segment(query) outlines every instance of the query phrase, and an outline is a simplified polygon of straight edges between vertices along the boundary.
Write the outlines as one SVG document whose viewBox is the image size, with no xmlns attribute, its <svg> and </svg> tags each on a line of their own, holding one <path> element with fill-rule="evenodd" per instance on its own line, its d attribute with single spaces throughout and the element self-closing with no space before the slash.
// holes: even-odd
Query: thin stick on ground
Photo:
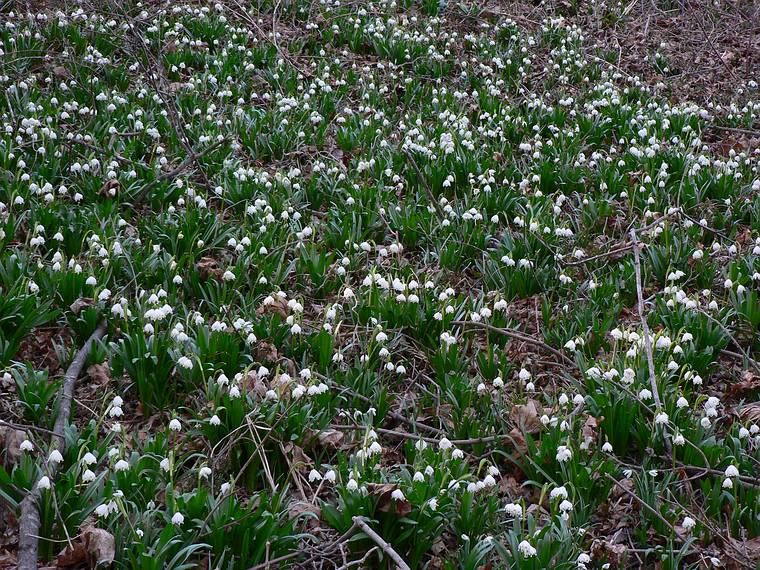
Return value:
<svg viewBox="0 0 760 570">
<path fill-rule="evenodd" d="M 659 412 L 662 408 L 662 403 L 660 398 L 656 379 L 650 333 L 645 312 L 642 283 L 640 256 L 640 245 L 634 228 L 630 232 L 632 240 L 634 256 L 634 262 L 639 315 L 644 334 L 644 342 L 651 388 L 657 411 Z"/>
<path fill-rule="evenodd" d="M 355 516 L 352 520 L 357 526 L 389 556 L 401 570 L 410 570 L 410 567 L 392 547 L 391 545 L 367 525 L 363 517 Z"/>
<path fill-rule="evenodd" d="M 65 449 L 64 429 L 68 426 L 76 381 L 86 363 L 94 344 L 103 338 L 107 330 L 107 323 L 102 321 L 75 356 L 64 377 L 59 402 L 57 416 L 51 441 L 51 450 L 58 449 L 63 453 Z M 18 563 L 18 570 L 37 570 L 39 532 L 41 524 L 37 504 L 41 492 L 37 486 L 21 501 L 21 514 L 19 520 L 19 543 L 17 559 Z M 57 471 L 57 463 L 47 463 L 47 476 L 52 480 Z"/>
<path fill-rule="evenodd" d="M 542 348 L 555 356 L 568 365 L 576 366 L 575 362 L 561 352 L 542 341 L 512 329 L 496 327 L 487 323 L 472 321 L 462 321 L 458 320 L 452 322 L 452 324 L 462 326 L 469 325 L 485 329 L 492 332 Z"/>
</svg>

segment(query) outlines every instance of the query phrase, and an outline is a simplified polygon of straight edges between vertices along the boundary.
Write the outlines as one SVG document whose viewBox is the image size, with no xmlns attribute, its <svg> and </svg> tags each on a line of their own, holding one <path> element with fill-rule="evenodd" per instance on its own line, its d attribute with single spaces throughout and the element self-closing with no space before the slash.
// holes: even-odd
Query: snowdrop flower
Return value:
<svg viewBox="0 0 760 570">
<path fill-rule="evenodd" d="M 212 471 L 208 466 L 204 466 L 200 468 L 199 472 L 199 476 L 202 478 L 207 478 L 211 475 Z"/>
<path fill-rule="evenodd" d="M 129 467 L 129 463 L 126 460 L 122 459 L 115 464 L 114 469 L 119 472 L 128 470 L 130 466 Z"/>
<path fill-rule="evenodd" d="M 59 464 L 63 461 L 63 457 L 61 453 L 56 449 L 54 449 L 50 454 L 48 460 L 50 462 L 55 464 Z"/>
<path fill-rule="evenodd" d="M 51 482 L 48 476 L 42 476 L 37 483 L 37 488 L 41 490 L 46 490 L 51 488 Z"/>
<path fill-rule="evenodd" d="M 218 426 L 222 423 L 218 415 L 214 414 L 209 420 L 209 424 L 213 426 Z"/>
<path fill-rule="evenodd" d="M 312 469 L 309 474 L 308 478 L 309 482 L 313 482 L 322 480 L 322 476 L 316 469 Z"/>
<path fill-rule="evenodd" d="M 110 510 L 108 505 L 104 503 L 99 505 L 95 508 L 95 513 L 100 517 L 106 517 L 110 514 Z"/>
<path fill-rule="evenodd" d="M 681 524 L 682 528 L 687 531 L 687 532 L 692 530 L 695 527 L 696 523 L 691 517 L 687 516 L 685 516 Z"/>
<path fill-rule="evenodd" d="M 180 431 L 182 427 L 181 422 L 177 419 L 176 418 L 171 420 L 169 424 L 169 428 L 173 431 Z"/>
<path fill-rule="evenodd" d="M 82 476 L 83 483 L 84 482 L 91 482 L 95 480 L 96 478 L 96 474 L 92 471 L 90 469 L 86 469 Z"/>
<path fill-rule="evenodd" d="M 405 497 L 403 493 L 400 489 L 396 489 L 392 492 L 391 496 L 393 500 L 398 501 L 404 501 Z"/>
<path fill-rule="evenodd" d="M 183 524 L 184 522 L 184 517 L 179 511 L 172 516 L 171 522 L 176 525 L 179 526 Z"/>
<path fill-rule="evenodd" d="M 19 449 L 24 452 L 29 452 L 33 451 L 34 447 L 31 441 L 27 439 L 26 439 L 20 444 Z"/>
<path fill-rule="evenodd" d="M 725 472 L 725 476 L 730 478 L 731 477 L 738 477 L 739 475 L 739 471 L 737 467 L 733 465 L 729 465 L 726 469 Z"/>
<path fill-rule="evenodd" d="M 537 555 L 537 551 L 527 540 L 523 540 L 523 541 L 519 543 L 518 548 L 519 552 L 521 553 L 523 557 L 528 558 L 533 557 Z"/>
<path fill-rule="evenodd" d="M 514 503 L 508 503 L 505 507 L 505 511 L 507 515 L 516 518 L 521 518 L 523 515 L 523 509 L 521 505 Z"/>
<path fill-rule="evenodd" d="M 351 477 L 346 485 L 347 490 L 352 491 L 352 492 L 358 490 L 358 483 L 352 478 Z"/>
<path fill-rule="evenodd" d="M 572 451 L 566 446 L 562 445 L 557 447 L 556 460 L 561 463 L 564 463 L 568 461 L 572 458 Z"/>
<path fill-rule="evenodd" d="M 451 441 L 446 438 L 445 437 L 440 440 L 439 444 L 439 449 L 443 451 L 450 449 L 452 446 Z"/>
<path fill-rule="evenodd" d="M 568 494 L 566 489 L 564 486 L 560 486 L 553 489 L 550 493 L 550 498 L 553 499 L 559 498 L 568 499 Z"/>
</svg>

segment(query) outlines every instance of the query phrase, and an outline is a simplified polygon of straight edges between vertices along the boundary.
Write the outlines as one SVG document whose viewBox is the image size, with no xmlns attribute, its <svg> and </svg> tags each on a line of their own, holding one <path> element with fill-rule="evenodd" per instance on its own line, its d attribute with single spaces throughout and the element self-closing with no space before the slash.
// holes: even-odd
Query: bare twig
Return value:
<svg viewBox="0 0 760 570">
<path fill-rule="evenodd" d="M 636 284 L 638 303 L 638 311 L 644 334 L 644 343 L 647 360 L 650 383 L 657 411 L 659 412 L 662 408 L 662 403 L 659 394 L 655 373 L 650 333 L 645 312 L 643 296 L 640 256 L 640 245 L 634 228 L 630 233 L 632 240 L 634 257 Z"/>
<path fill-rule="evenodd" d="M 367 525 L 363 517 L 355 516 L 352 520 L 357 526 L 389 556 L 401 570 L 411 570 L 407 563 L 403 560 L 399 554 L 393 549 L 391 545 Z"/>
<path fill-rule="evenodd" d="M 542 348 L 555 356 L 567 364 L 572 366 L 576 366 L 575 362 L 558 350 L 540 340 L 512 329 L 496 327 L 487 323 L 472 321 L 462 321 L 458 320 L 451 323 L 457 325 L 463 326 L 468 325 L 485 329 L 492 332 Z"/>
<path fill-rule="evenodd" d="M 89 356 L 94 344 L 103 338 L 107 330 L 107 322 L 103 320 L 78 352 L 65 374 L 61 390 L 56 421 L 54 427 L 51 448 L 65 451 L 65 443 L 64 430 L 68 426 L 75 384 Z M 39 529 L 41 524 L 37 503 L 42 492 L 35 486 L 32 490 L 21 502 L 21 514 L 19 520 L 19 543 L 17 559 L 18 563 L 17 570 L 37 570 Z M 47 475 L 52 479 L 57 471 L 58 463 L 47 463 Z"/>
</svg>

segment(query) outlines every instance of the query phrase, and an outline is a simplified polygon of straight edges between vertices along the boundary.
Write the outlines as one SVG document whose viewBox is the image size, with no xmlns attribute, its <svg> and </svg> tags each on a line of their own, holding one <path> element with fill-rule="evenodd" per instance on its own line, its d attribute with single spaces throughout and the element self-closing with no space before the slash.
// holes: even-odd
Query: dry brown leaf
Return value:
<svg viewBox="0 0 760 570">
<path fill-rule="evenodd" d="M 106 198 L 114 197 L 120 185 L 118 180 L 114 179 L 110 179 L 103 184 L 99 191 L 99 196 Z"/>
<path fill-rule="evenodd" d="M 75 315 L 79 315 L 84 309 L 94 305 L 94 300 L 87 298 L 79 298 L 70 305 L 70 309 Z"/>
<path fill-rule="evenodd" d="M 112 379 L 109 364 L 100 364 L 92 364 L 87 370 L 87 374 L 93 381 L 95 383 L 101 386 L 105 386 L 110 383 Z"/>
<path fill-rule="evenodd" d="M 202 280 L 205 281 L 212 278 L 219 279 L 223 272 L 216 259 L 209 257 L 204 257 L 196 264 L 196 268 Z"/>
<path fill-rule="evenodd" d="M 0 425 L 0 447 L 3 451 L 6 466 L 10 466 L 17 463 L 22 454 L 20 447 L 21 443 L 27 439 L 27 435 L 24 431 L 16 429 L 10 426 Z"/>
<path fill-rule="evenodd" d="M 115 556 L 115 539 L 108 531 L 91 526 L 84 528 L 76 541 L 59 554 L 56 561 L 58 569 L 70 569 L 82 567 L 94 568 L 100 566 L 106 566 L 112 564 Z"/>
<path fill-rule="evenodd" d="M 288 443 L 284 444 L 282 448 L 284 453 L 288 456 L 294 468 L 302 470 L 313 467 L 313 461 L 309 458 L 301 447 L 291 442 Z"/>
<path fill-rule="evenodd" d="M 732 396 L 740 396 L 747 392 L 749 392 L 760 389 L 760 376 L 755 375 L 750 370 L 745 370 L 742 375 L 741 381 L 727 385 L 727 393 Z"/>
<path fill-rule="evenodd" d="M 597 436 L 597 429 L 598 427 L 604 419 L 604 417 L 596 418 L 592 416 L 588 416 L 581 429 L 582 434 L 584 438 L 587 442 L 595 441 Z"/>
<path fill-rule="evenodd" d="M 527 443 L 522 431 L 517 428 L 513 428 L 509 433 L 511 437 L 516 450 L 519 454 L 523 454 L 527 452 L 528 448 Z"/>
<path fill-rule="evenodd" d="M 760 402 L 756 402 L 745 406 L 738 410 L 738 414 L 741 420 L 747 422 L 760 423 Z"/>
<path fill-rule="evenodd" d="M 529 400 L 525 405 L 517 405 L 513 407 L 510 413 L 510 420 L 523 432 L 531 434 L 536 434 L 541 430 L 542 426 L 540 419 L 540 415 L 542 411 L 541 405 L 534 400 Z"/>
<path fill-rule="evenodd" d="M 393 492 L 398 488 L 396 484 L 390 483 L 369 483 L 366 485 L 369 495 L 378 498 L 377 507 L 379 511 L 387 513 L 394 513 L 399 517 L 403 517 L 411 513 L 412 507 L 410 503 L 405 499 L 401 500 L 397 500 L 392 497 Z"/>
<path fill-rule="evenodd" d="M 321 516 L 321 509 L 317 505 L 304 501 L 293 501 L 288 508 L 288 511 L 290 519 L 294 519 L 303 515 L 313 514 L 315 516 L 307 518 L 313 519 L 314 518 L 319 519 Z"/>
<path fill-rule="evenodd" d="M 288 313 L 287 301 L 279 296 L 275 295 L 273 301 L 267 304 L 263 303 L 257 308 L 256 313 L 259 316 L 266 314 L 279 314 L 281 317 L 286 318 Z"/>
<path fill-rule="evenodd" d="M 321 446 L 330 450 L 336 450 L 340 449 L 340 445 L 344 438 L 344 434 L 338 430 L 330 429 L 320 431 L 317 435 L 317 438 Z"/>
<path fill-rule="evenodd" d="M 240 383 L 241 387 L 247 392 L 253 394 L 257 400 L 263 400 L 269 388 L 267 385 L 259 376 L 255 371 L 249 371 L 243 378 Z"/>
</svg>

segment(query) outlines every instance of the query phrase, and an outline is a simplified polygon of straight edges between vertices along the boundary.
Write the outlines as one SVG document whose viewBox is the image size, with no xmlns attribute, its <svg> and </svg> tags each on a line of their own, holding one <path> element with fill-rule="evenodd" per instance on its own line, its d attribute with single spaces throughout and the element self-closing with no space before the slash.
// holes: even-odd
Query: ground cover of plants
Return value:
<svg viewBox="0 0 760 570">
<path fill-rule="evenodd" d="M 700 6 L 614 2 L 537 4 L 407 0 L 349 1 L 87 2 L 4 5 L 0 22 L 0 568 L 260 569 L 273 568 L 583 569 L 600 568 L 758 568 L 760 550 L 760 96 L 750 14 L 721 1 Z M 658 36 L 676 20 L 705 34 L 699 58 Z M 728 9 L 743 33 L 710 32 L 696 16 L 720 20 Z M 688 70 L 709 61 L 698 82 Z"/>
</svg>

